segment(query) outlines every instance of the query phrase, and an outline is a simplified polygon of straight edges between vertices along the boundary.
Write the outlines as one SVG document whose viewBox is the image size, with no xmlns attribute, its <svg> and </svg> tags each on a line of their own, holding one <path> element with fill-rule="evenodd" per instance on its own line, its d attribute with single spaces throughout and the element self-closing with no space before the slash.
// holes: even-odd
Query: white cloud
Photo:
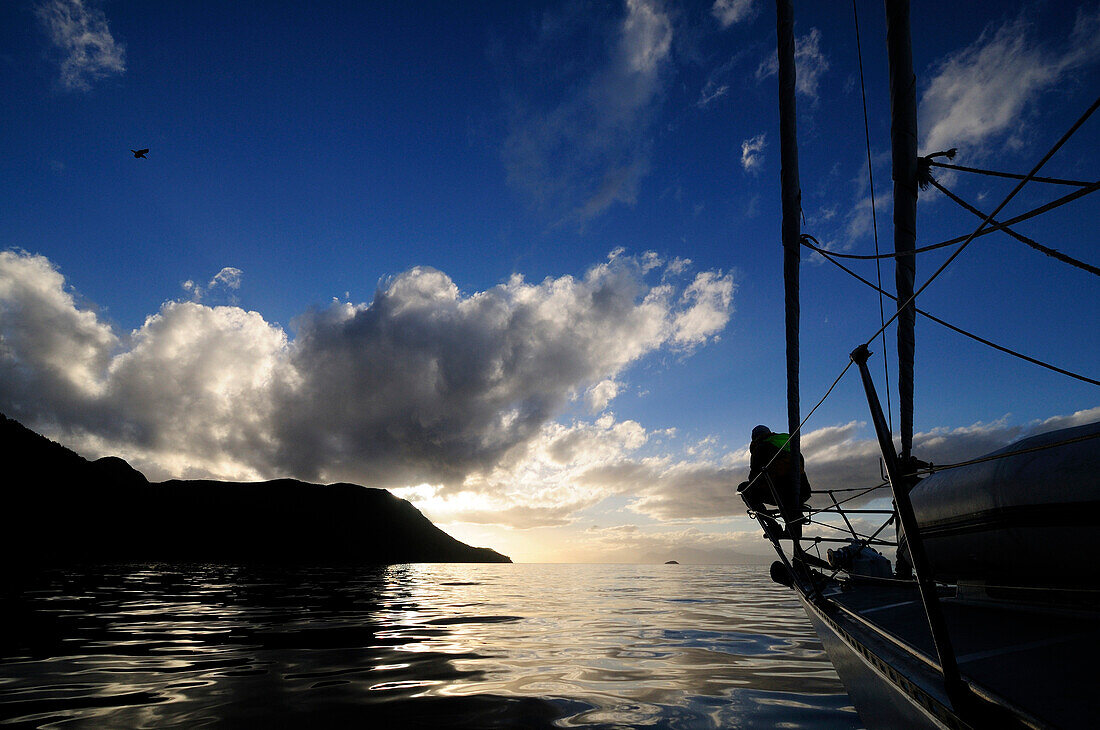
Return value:
<svg viewBox="0 0 1100 730">
<path fill-rule="evenodd" d="M 766 136 L 764 132 L 752 137 L 744 140 L 741 144 L 742 155 L 741 156 L 741 161 L 744 171 L 751 173 L 757 173 L 761 168 L 764 160 L 763 151 L 766 146 Z"/>
<path fill-rule="evenodd" d="M 754 0 L 715 0 L 710 13 L 716 18 L 723 29 L 728 28 L 732 25 L 750 19 L 755 16 L 756 10 Z"/>
<path fill-rule="evenodd" d="M 79 448 L 123 455 L 154 478 L 193 476 L 240 478 L 279 476 L 354 481 L 374 486 L 439 485 L 450 492 L 506 484 L 491 475 L 516 469 L 515 454 L 535 453 L 545 430 L 576 395 L 587 391 L 593 405 L 606 405 L 619 388 L 618 374 L 641 356 L 662 348 L 685 349 L 716 335 L 729 319 L 732 291 L 731 277 L 705 271 L 685 286 L 675 284 L 653 256 L 616 255 L 579 278 L 565 276 L 531 284 L 518 275 L 497 287 L 467 296 L 441 271 L 417 267 L 383 283 L 370 304 L 337 303 L 299 317 L 293 342 L 281 328 L 237 307 L 170 301 L 127 337 L 116 333 L 66 291 L 64 279 L 45 258 L 11 251 L 0 254 L 0 409 Z M 614 438 L 626 446 L 645 442 L 644 428 L 606 416 L 593 427 L 590 449 Z M 560 433 L 547 458 L 565 458 L 568 440 Z M 224 270 L 218 274 L 227 285 L 239 277 Z M 646 270 L 661 284 L 646 283 Z"/>
<path fill-rule="evenodd" d="M 627 68 L 632 72 L 649 76 L 656 73 L 660 64 L 667 58 L 671 44 L 672 37 L 671 26 L 667 16 L 662 12 L 658 3 L 647 0 L 627 0 L 628 14 L 623 24 L 620 51 L 627 59 Z"/>
<path fill-rule="evenodd" d="M 674 316 L 672 339 L 676 344 L 687 347 L 703 344 L 723 329 L 729 318 L 732 297 L 736 287 L 731 276 L 712 271 L 699 273 L 691 284 L 683 292 L 678 313 Z"/>
<path fill-rule="evenodd" d="M 1066 46 L 1058 51 L 1045 48 L 1032 37 L 1030 25 L 1022 16 L 995 28 L 987 28 L 973 44 L 948 56 L 935 66 L 932 79 L 921 98 L 919 127 L 923 133 L 922 152 L 932 152 L 952 147 L 975 148 L 990 140 L 1012 132 L 1022 125 L 1025 109 L 1039 97 L 1040 93 L 1063 81 L 1070 72 L 1094 61 L 1100 56 L 1100 8 L 1082 9 L 1078 13 L 1075 26 Z"/>
<path fill-rule="evenodd" d="M 886 191 L 879 191 L 876 195 L 874 201 L 874 209 L 872 209 L 872 199 L 868 193 L 858 198 L 848 211 L 844 217 L 843 237 L 845 250 L 852 248 L 858 241 L 873 234 L 874 230 L 874 223 L 873 211 L 878 214 L 879 219 L 885 224 L 888 219 L 888 214 L 893 204 L 892 192 Z"/>
<path fill-rule="evenodd" d="M 224 267 L 211 279 L 207 288 L 221 285 L 231 289 L 239 289 L 243 272 L 239 269 L 232 267 Z"/>
<path fill-rule="evenodd" d="M 818 86 L 821 78 L 830 68 L 829 61 L 820 49 L 821 33 L 817 28 L 811 28 L 810 33 L 795 40 L 795 58 L 796 92 L 816 101 L 818 97 Z M 773 54 L 760 63 L 756 72 L 756 79 L 760 81 L 778 73 L 778 58 Z"/>
<path fill-rule="evenodd" d="M 191 297 L 193 301 L 200 301 L 205 295 L 217 292 L 224 293 L 230 304 L 237 302 L 231 292 L 240 289 L 243 276 L 242 270 L 234 267 L 225 267 L 212 277 L 205 287 L 190 279 L 183 282 L 181 286 Z"/>
<path fill-rule="evenodd" d="M 269 429 L 279 405 L 275 392 L 293 384 L 295 376 L 286 334 L 256 313 L 229 306 L 211 307 L 192 302 L 168 302 L 129 337 L 126 349 L 112 358 L 103 376 L 107 395 L 95 405 L 102 414 L 112 417 L 116 425 L 82 424 L 85 429 L 116 443 L 120 452 L 159 475 L 203 476 L 210 475 L 254 479 L 270 474 L 269 464 L 279 447 Z"/>
<path fill-rule="evenodd" d="M 0 388 L 29 395 L 59 412 L 59 418 L 66 417 L 103 394 L 101 376 L 119 339 L 109 327 L 100 321 L 94 312 L 78 308 L 75 298 L 65 287 L 64 278 L 46 258 L 13 251 L 2 251 L 0 255 L 0 348 L 0 368 L 3 372 L 3 383 Z M 40 391 L 32 385 L 41 378 L 51 386 Z M 38 407 L 35 400 L 28 399 L 26 409 Z M 8 407 L 10 413 L 22 413 L 24 409 Z"/>
<path fill-rule="evenodd" d="M 652 0 L 626 0 L 626 14 L 613 31 L 611 51 L 595 69 L 587 65 L 580 68 L 579 77 L 566 83 L 576 91 L 547 109 L 542 101 L 545 90 L 542 86 L 517 102 L 503 151 L 510 183 L 528 191 L 536 203 L 567 219 L 583 222 L 595 217 L 616 203 L 634 204 L 640 183 L 649 171 L 649 133 L 653 120 L 653 113 L 663 87 L 663 70 L 668 64 L 672 40 L 672 25 L 659 3 Z M 537 61 L 557 73 L 562 65 L 560 54 L 547 49 Z M 589 17 L 578 18 L 574 25 L 589 32 Z M 546 23 L 556 33 L 560 33 L 562 23 Z"/>
<path fill-rule="evenodd" d="M 729 84 L 724 84 L 718 85 L 713 82 L 708 80 L 707 84 L 705 85 L 700 94 L 700 98 L 695 104 L 700 108 L 705 108 L 712 102 L 728 94 L 729 90 Z"/>
<path fill-rule="evenodd" d="M 125 72 L 125 48 L 113 38 L 103 11 L 97 8 L 91 7 L 82 0 L 51 0 L 37 5 L 37 15 L 49 34 L 51 40 L 63 55 L 61 62 L 61 83 L 66 89 L 85 91 L 89 90 L 93 81 Z"/>
<path fill-rule="evenodd" d="M 598 413 L 604 410 L 610 402 L 617 396 L 621 389 L 621 384 L 611 379 L 605 379 L 590 387 L 587 391 L 585 397 L 586 403 L 589 409 L 594 413 Z"/>
<path fill-rule="evenodd" d="M 666 274 L 673 275 L 677 275 L 683 273 L 692 263 L 691 259 L 677 257 L 667 263 L 666 270 Z"/>
</svg>

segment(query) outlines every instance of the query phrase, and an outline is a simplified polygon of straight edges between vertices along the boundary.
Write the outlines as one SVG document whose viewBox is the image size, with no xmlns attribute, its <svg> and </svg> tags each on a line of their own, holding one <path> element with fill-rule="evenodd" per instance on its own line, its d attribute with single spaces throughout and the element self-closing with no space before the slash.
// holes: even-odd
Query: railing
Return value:
<svg viewBox="0 0 1100 730">
<path fill-rule="evenodd" d="M 801 506 L 799 519 L 784 520 L 785 529 L 779 529 L 783 511 L 778 489 L 767 472 L 763 472 L 759 478 L 763 479 L 772 497 L 775 509 L 762 508 L 753 504 L 745 491 L 741 492 L 750 517 L 756 519 L 773 545 L 783 563 L 790 569 L 793 562 L 804 559 L 805 553 L 801 543 L 807 543 L 815 547 L 817 561 L 809 561 L 816 567 L 831 570 L 831 574 L 821 576 L 827 582 L 837 579 L 843 574 L 847 577 L 855 577 L 846 566 L 832 565 L 820 554 L 820 544 L 837 544 L 850 545 L 855 542 L 861 547 L 898 548 L 899 542 L 885 537 L 881 534 L 898 520 L 894 509 L 845 508 L 846 503 L 888 486 L 883 484 L 864 489 L 842 489 L 814 491 L 815 496 L 827 496 L 831 504 L 819 507 Z M 887 518 L 869 534 L 860 532 L 849 517 L 855 515 L 867 516 L 872 515 L 883 516 Z M 792 526 L 815 527 L 842 533 L 846 536 L 829 536 L 825 534 L 799 534 L 796 541 L 791 531 Z M 787 555 L 780 539 L 792 539 L 793 555 Z M 799 570 L 795 578 L 804 580 L 810 577 L 808 572 Z M 855 495 L 838 500 L 837 494 L 855 491 Z M 843 526 L 825 521 L 831 518 L 841 521 Z M 815 583 L 809 586 L 816 593 L 819 586 Z"/>
</svg>

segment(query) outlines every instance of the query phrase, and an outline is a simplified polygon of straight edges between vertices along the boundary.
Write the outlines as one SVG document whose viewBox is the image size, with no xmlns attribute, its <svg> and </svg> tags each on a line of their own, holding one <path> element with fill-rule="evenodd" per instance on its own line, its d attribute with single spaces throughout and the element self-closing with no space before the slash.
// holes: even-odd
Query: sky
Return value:
<svg viewBox="0 0 1100 730">
<path fill-rule="evenodd" d="M 498 549 L 520 562 L 741 562 L 765 560 L 768 548 L 733 491 L 747 472 L 749 432 L 759 422 L 786 431 L 774 5 L 759 0 L 425 3 L 15 1 L 0 8 L 0 386 L 0 411 L 87 456 L 121 455 L 151 478 L 344 481 L 391 489 L 461 540 Z M 912 25 L 921 154 L 956 147 L 958 165 L 1027 173 L 1100 94 L 1100 3 L 1012 1 L 914 4 Z M 798 3 L 795 25 L 802 229 L 833 251 L 864 255 L 892 249 L 888 68 L 882 3 L 858 0 L 862 76 L 852 8 L 844 3 Z M 915 455 L 940 463 L 974 457 L 1031 433 L 1100 419 L 1098 388 L 1003 355 L 923 319 L 917 324 Z M 1091 378 L 1100 378 L 1100 281 L 997 232 L 977 239 L 929 285 L 917 306 L 989 340 Z M 878 295 L 808 250 L 801 261 L 801 400 L 807 414 L 881 323 Z M 802 428 L 807 474 L 816 488 L 862 486 L 878 481 L 877 453 L 863 390 L 852 368 Z M 1039 242 L 1097 266 L 1096 200 L 1086 197 L 1014 228 Z M 971 233 L 981 220 L 933 190 L 918 203 L 918 246 Z M 1049 177 L 1096 181 L 1100 118 L 1087 121 L 1041 171 Z M 986 214 L 1002 202 L 1015 181 L 938 169 L 936 179 Z M 877 387 L 897 418 L 893 326 L 871 346 Z M 1030 183 L 1003 211 L 1006 219 L 1064 195 L 1073 188 Z M 950 247 L 918 257 L 918 287 L 949 257 Z M 875 262 L 849 261 L 856 273 L 875 281 Z M 893 266 L 882 267 L 883 288 L 893 290 Z"/>
</svg>

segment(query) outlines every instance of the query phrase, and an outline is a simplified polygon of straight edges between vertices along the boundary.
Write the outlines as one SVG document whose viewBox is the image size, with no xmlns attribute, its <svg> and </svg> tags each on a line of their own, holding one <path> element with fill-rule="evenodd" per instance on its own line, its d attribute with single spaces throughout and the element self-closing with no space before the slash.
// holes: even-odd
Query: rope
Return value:
<svg viewBox="0 0 1100 730">
<path fill-rule="evenodd" d="M 880 293 L 882 288 L 881 267 L 877 258 L 880 253 L 879 240 L 877 230 L 877 208 L 876 204 L 867 106 L 861 48 L 861 44 L 856 0 L 852 1 L 856 40 L 857 55 L 860 79 L 868 174 L 870 191 L 873 231 L 876 259 L 876 276 Z M 888 363 L 888 358 L 883 358 L 884 374 L 884 380 L 886 384 L 886 396 L 889 424 L 892 432 L 892 400 L 890 390 L 890 381 Z M 879 295 L 880 323 L 885 323 L 883 296 Z M 883 325 L 882 339 L 884 352 L 887 348 L 886 342 L 885 325 Z"/>
<path fill-rule="evenodd" d="M 1090 384 L 1100 386 L 1100 381 L 1050 364 L 995 343 L 951 324 L 917 307 L 917 312 L 932 321 L 989 347 L 1047 369 Z M 815 240 L 811 236 L 803 235 L 803 244 L 821 254 L 829 261 L 854 278 L 868 286 L 877 289 L 873 283 L 860 276 L 832 258 L 834 254 L 817 246 L 808 243 L 806 239 Z M 895 296 L 879 289 L 880 293 L 895 300 Z"/>
<path fill-rule="evenodd" d="M 1047 212 L 1100 189 L 1100 182 L 1096 182 L 1056 200 L 981 231 L 976 237 L 987 235 L 1003 228 L 1032 218 Z M 914 249 L 914 254 L 927 252 L 962 242 L 967 239 L 967 234 L 948 240 Z M 838 252 L 830 252 L 834 257 L 859 260 L 867 260 L 895 258 L 897 253 L 887 253 L 879 255 L 865 255 L 849 254 Z"/>
<path fill-rule="evenodd" d="M 1046 255 L 1096 275 L 1100 276 L 1100 268 L 1074 258 L 1056 250 L 1043 245 L 1010 229 L 1007 225 L 1001 224 L 1001 230 L 1006 233 L 1036 250 L 1040 251 Z M 985 217 L 983 213 L 966 202 L 953 193 L 933 178 L 929 177 L 928 182 L 955 202 L 968 211 L 980 218 Z M 990 217 L 990 223 L 995 223 Z"/>
<path fill-rule="evenodd" d="M 960 171 L 969 172 L 999 177 L 1015 179 L 1022 179 L 1025 175 L 1011 173 L 987 170 L 928 160 L 927 165 Z M 1091 186 L 1094 183 L 1036 176 L 1031 179 L 1032 182 L 1036 182 L 1083 187 Z"/>
<path fill-rule="evenodd" d="M 979 225 L 932 275 L 925 283 L 904 302 L 899 302 L 898 310 L 885 325 L 873 334 L 863 345 L 868 346 L 885 328 L 899 317 L 909 306 L 969 245 L 974 239 L 989 223 L 1016 195 L 1026 184 L 1085 122 L 1100 105 L 1100 96 L 1095 101 L 1064 135 L 1060 138 L 1032 169 L 1013 189 L 991 213 L 987 215 Z"/>
</svg>

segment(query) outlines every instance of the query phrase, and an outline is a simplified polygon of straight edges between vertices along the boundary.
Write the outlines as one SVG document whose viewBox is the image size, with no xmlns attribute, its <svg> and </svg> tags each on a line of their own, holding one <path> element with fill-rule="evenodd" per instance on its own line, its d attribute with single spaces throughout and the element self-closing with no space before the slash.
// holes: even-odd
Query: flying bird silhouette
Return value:
<svg viewBox="0 0 1100 730">
<path fill-rule="evenodd" d="M 136 150 L 131 150 L 135 158 L 140 158 L 147 159 L 146 154 L 150 151 L 147 147 L 146 149 Z"/>
</svg>

